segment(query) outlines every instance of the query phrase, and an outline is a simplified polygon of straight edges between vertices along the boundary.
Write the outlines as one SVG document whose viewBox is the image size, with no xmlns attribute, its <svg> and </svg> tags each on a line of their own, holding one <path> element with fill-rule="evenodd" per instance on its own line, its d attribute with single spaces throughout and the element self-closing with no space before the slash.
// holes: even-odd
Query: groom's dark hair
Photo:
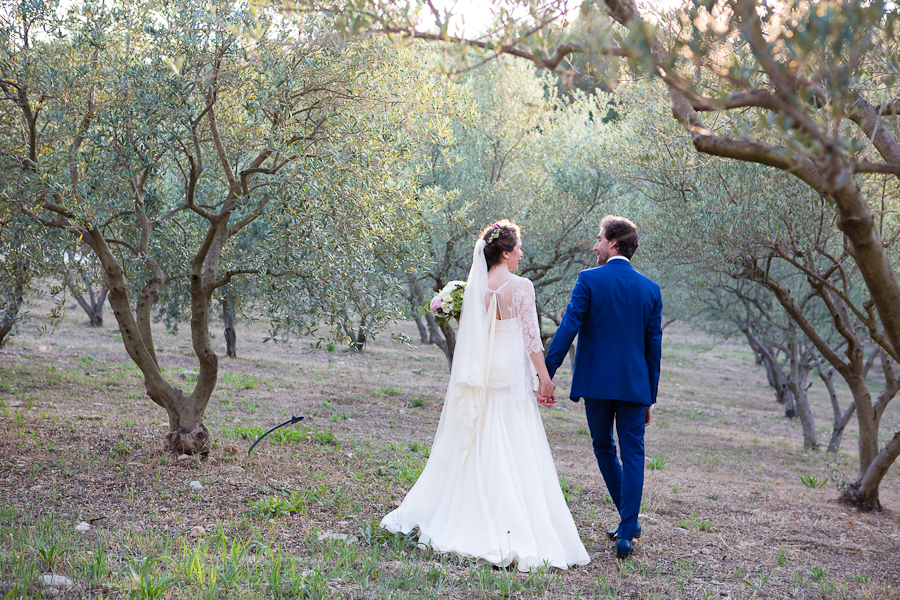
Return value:
<svg viewBox="0 0 900 600">
<path fill-rule="evenodd" d="M 638 246 L 639 242 L 636 224 L 626 218 L 612 215 L 607 215 L 600 222 L 600 231 L 605 231 L 605 236 L 607 240 L 617 242 L 616 249 L 619 254 L 630 260 L 634 254 Z"/>
<path fill-rule="evenodd" d="M 506 219 L 503 219 L 485 228 L 478 237 L 486 242 L 484 253 L 488 269 L 501 262 L 504 251 L 509 252 L 514 251 L 519 240 L 520 236 L 520 228 L 513 222 Z"/>
</svg>

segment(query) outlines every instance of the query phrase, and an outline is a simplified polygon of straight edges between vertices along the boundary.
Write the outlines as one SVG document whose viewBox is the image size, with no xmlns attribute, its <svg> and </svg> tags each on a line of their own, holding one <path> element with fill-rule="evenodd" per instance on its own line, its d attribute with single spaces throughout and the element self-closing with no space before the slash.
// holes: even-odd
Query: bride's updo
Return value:
<svg viewBox="0 0 900 600">
<path fill-rule="evenodd" d="M 520 228 L 514 223 L 507 219 L 503 219 L 485 228 L 480 235 L 478 239 L 482 239 L 486 242 L 484 253 L 488 269 L 499 263 L 503 260 L 503 252 L 510 252 L 514 251 L 519 240 L 520 236 Z"/>
</svg>

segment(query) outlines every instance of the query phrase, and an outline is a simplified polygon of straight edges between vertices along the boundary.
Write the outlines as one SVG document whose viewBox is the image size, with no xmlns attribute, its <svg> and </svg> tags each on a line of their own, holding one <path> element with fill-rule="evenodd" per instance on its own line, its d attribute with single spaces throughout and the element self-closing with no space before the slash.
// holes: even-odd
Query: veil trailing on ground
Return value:
<svg viewBox="0 0 900 600">
<path fill-rule="evenodd" d="M 472 439 L 475 423 L 484 401 L 487 383 L 490 336 L 485 298 L 488 292 L 487 280 L 488 270 L 484 254 L 485 240 L 479 240 L 475 245 L 473 259 L 465 289 L 461 316 L 449 383 L 440 421 L 433 445 L 433 454 L 446 457 L 448 453 L 440 452 L 450 444 L 456 443 L 466 447 Z"/>
</svg>

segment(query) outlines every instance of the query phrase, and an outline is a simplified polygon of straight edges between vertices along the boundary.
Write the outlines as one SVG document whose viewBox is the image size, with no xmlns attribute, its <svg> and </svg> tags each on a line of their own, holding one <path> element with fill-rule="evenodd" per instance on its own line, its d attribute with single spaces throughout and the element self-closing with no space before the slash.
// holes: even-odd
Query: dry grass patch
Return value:
<svg viewBox="0 0 900 600">
<path fill-rule="evenodd" d="M 617 518 L 593 459 L 581 406 L 564 401 L 560 410 L 542 412 L 561 482 L 593 562 L 566 572 L 551 570 L 527 574 L 484 567 L 417 548 L 414 537 L 389 535 L 376 524 L 404 496 L 425 463 L 441 409 L 448 370 L 438 348 L 401 348 L 379 338 L 359 354 L 310 350 L 304 339 L 277 346 L 262 343 L 263 327 L 239 327 L 239 359 L 221 359 L 222 375 L 206 417 L 216 442 L 209 461 L 177 460 L 164 454 L 165 414 L 144 398 L 141 381 L 113 332 L 85 328 L 74 314 L 52 335 L 35 336 L 43 314 L 35 309 L 35 321 L 0 354 L 0 597 L 37 597 L 41 573 L 66 575 L 74 584 L 62 597 L 211 598 L 535 598 L 893 598 L 900 591 L 898 518 L 900 480 L 896 466 L 882 484 L 882 502 L 889 510 L 879 515 L 860 514 L 838 504 L 833 472 L 852 480 L 856 468 L 854 431 L 845 434 L 844 455 L 802 451 L 799 423 L 785 422 L 750 354 L 739 343 L 718 343 L 689 330 L 666 329 L 661 397 L 647 439 L 648 468 L 642 510 L 643 536 L 631 561 L 617 561 L 603 533 Z M 187 341 L 159 330 L 160 358 L 172 380 L 187 386 L 193 364 Z M 262 432 L 294 414 L 306 415 L 304 422 L 269 436 L 247 457 L 247 447 Z M 827 420 L 827 397 L 814 387 L 810 392 L 823 437 Z M 803 475 L 830 480 L 822 487 L 804 485 Z M 88 531 L 74 530 L 81 521 L 91 525 Z M 885 421 L 898 420 L 894 406 Z"/>
</svg>

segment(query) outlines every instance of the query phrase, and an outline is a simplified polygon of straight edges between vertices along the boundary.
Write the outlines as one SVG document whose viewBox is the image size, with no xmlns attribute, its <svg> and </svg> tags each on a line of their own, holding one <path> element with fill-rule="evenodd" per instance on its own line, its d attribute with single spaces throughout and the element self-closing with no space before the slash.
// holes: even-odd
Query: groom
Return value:
<svg viewBox="0 0 900 600">
<path fill-rule="evenodd" d="M 606 216 L 601 221 L 597 242 L 593 247 L 599 267 L 580 272 L 564 316 L 547 352 L 546 365 L 552 379 L 577 334 L 578 340 L 570 397 L 574 401 L 584 398 L 587 418 L 599 467 L 620 516 L 620 526 L 606 535 L 617 540 L 617 557 L 626 558 L 632 554 L 632 538 L 641 536 L 638 516 L 642 493 L 644 469 L 644 432 L 651 419 L 651 407 L 656 401 L 661 359 L 661 293 L 657 284 L 634 269 L 629 262 L 638 245 L 637 228 L 631 221 L 622 217 Z M 618 437 L 622 464 L 617 458 L 613 429 L 614 424 Z"/>
</svg>

